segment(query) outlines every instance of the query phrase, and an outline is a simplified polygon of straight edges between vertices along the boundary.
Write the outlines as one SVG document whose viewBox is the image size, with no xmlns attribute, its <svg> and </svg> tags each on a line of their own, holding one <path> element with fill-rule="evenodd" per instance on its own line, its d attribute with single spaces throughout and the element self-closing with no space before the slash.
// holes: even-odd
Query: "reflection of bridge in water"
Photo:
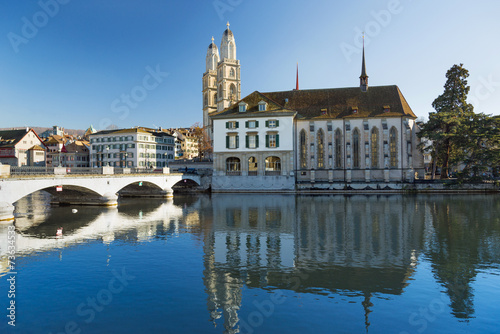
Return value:
<svg viewBox="0 0 500 334">
<path fill-rule="evenodd" d="M 108 243 L 118 240 L 145 240 L 162 234 L 173 236 L 187 230 L 203 239 L 204 259 L 203 279 L 207 296 L 207 306 L 212 322 L 223 324 L 226 333 L 235 333 L 249 322 L 248 311 L 253 305 L 245 301 L 245 290 L 255 288 L 270 292 L 281 289 L 286 295 L 312 294 L 348 296 L 364 319 L 366 328 L 370 325 L 370 313 L 378 308 L 372 300 L 383 295 L 401 295 L 410 283 L 420 258 L 428 261 L 437 282 L 442 285 L 450 300 L 451 311 L 456 318 L 470 318 L 474 313 L 474 297 L 471 283 L 477 274 L 479 265 L 490 264 L 497 267 L 500 254 L 500 227 L 491 214 L 500 212 L 495 196 L 455 196 L 451 198 L 444 196 L 338 196 L 252 195 L 227 195 L 217 194 L 211 196 L 179 197 L 161 204 L 157 201 L 124 202 L 117 208 L 78 207 L 79 213 L 88 218 L 79 221 L 79 214 L 71 215 L 71 208 L 61 207 L 53 208 L 49 211 L 31 212 L 24 201 L 17 202 L 17 209 L 21 216 L 16 219 L 19 253 L 28 254 L 58 249 L 93 239 Z M 55 233 L 57 226 L 64 226 L 64 236 L 57 240 Z M 7 225 L 0 228 L 0 240 L 6 241 Z M 69 215 L 76 218 L 62 223 Z M 5 254 L 6 244 L 1 244 L 0 248 Z"/>
<path fill-rule="evenodd" d="M 123 174 L 101 175 L 48 175 L 4 178 L 0 178 L 0 221 L 13 220 L 14 203 L 24 197 L 39 190 L 43 190 L 53 195 L 54 201 L 63 204 L 116 206 L 119 193 L 125 192 L 129 195 L 157 195 L 168 197 L 172 195 L 174 185 L 189 181 L 196 185 L 200 185 L 201 180 L 199 175 L 187 174 L 163 174 L 150 173 L 146 174 Z"/>
<path fill-rule="evenodd" d="M 88 240 L 101 240 L 105 243 L 110 243 L 121 236 L 131 234 L 139 242 L 161 234 L 177 235 L 180 224 L 200 224 L 197 216 L 186 215 L 185 209 L 174 204 L 173 200 L 168 200 L 160 204 L 156 201 L 152 202 L 145 200 L 125 200 L 120 203 L 120 207 L 103 208 L 95 207 L 79 207 L 77 214 L 72 214 L 72 207 L 56 207 L 47 212 L 30 212 L 31 207 L 43 208 L 50 199 L 40 192 L 17 203 L 17 209 L 20 214 L 16 219 L 16 257 L 25 256 L 38 252 L 43 252 L 61 249 L 82 243 Z M 0 227 L 0 274 L 7 271 L 7 241 L 8 225 L 3 223 Z M 56 236 L 56 231 L 59 227 L 63 227 L 63 233 L 61 237 Z"/>
</svg>

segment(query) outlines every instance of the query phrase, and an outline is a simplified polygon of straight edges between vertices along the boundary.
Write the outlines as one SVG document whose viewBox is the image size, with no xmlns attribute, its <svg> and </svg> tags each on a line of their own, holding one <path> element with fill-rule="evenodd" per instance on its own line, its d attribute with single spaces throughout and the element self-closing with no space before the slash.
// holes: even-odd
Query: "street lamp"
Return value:
<svg viewBox="0 0 500 334">
<path fill-rule="evenodd" d="M 106 146 L 106 152 L 107 162 L 107 166 L 110 166 L 109 161 L 109 146 L 110 145 Z"/>
</svg>

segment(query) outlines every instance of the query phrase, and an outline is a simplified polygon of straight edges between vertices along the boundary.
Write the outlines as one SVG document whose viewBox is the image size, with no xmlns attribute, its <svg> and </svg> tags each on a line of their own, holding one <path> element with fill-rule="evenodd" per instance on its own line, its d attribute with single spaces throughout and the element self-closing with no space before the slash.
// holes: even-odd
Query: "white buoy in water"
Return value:
<svg viewBox="0 0 500 334">
<path fill-rule="evenodd" d="M 72 213 L 76 213 L 79 211 L 76 209 L 72 209 Z"/>
</svg>

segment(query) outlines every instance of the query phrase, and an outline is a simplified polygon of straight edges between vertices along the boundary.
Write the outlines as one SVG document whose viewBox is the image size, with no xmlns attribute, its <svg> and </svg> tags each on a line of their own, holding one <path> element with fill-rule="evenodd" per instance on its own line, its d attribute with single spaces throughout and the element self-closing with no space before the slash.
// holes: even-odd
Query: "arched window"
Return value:
<svg viewBox="0 0 500 334">
<path fill-rule="evenodd" d="M 392 168 L 396 168 L 398 167 L 397 154 L 397 131 L 395 127 L 390 128 L 389 139 L 389 143 L 390 163 L 390 167 Z"/>
<path fill-rule="evenodd" d="M 379 143 L 379 133 L 377 128 L 373 127 L 371 131 L 371 167 L 373 168 L 377 168 L 379 163 L 379 155 L 378 151 Z"/>
<path fill-rule="evenodd" d="M 322 129 L 321 128 L 318 132 L 317 137 L 317 168 L 324 168 L 324 133 Z"/>
<path fill-rule="evenodd" d="M 230 157 L 226 159 L 226 175 L 241 175 L 241 170 L 240 159 L 236 157 Z"/>
<path fill-rule="evenodd" d="M 214 93 L 214 101 L 213 99 L 215 105 L 217 102 L 217 93 Z"/>
<path fill-rule="evenodd" d="M 341 168 L 342 166 L 342 136 L 340 128 L 335 131 L 335 168 Z"/>
<path fill-rule="evenodd" d="M 208 106 L 208 94 L 205 94 L 204 97 L 204 106 Z"/>
<path fill-rule="evenodd" d="M 219 85 L 218 96 L 220 96 L 222 99 L 224 95 L 223 96 L 222 84 Z"/>
<path fill-rule="evenodd" d="M 236 99 L 236 88 L 234 84 L 231 84 L 230 87 L 230 94 L 229 99 L 232 101 Z"/>
<path fill-rule="evenodd" d="M 257 162 L 256 158 L 252 156 L 248 160 L 248 175 L 257 175 L 257 170 L 258 170 L 257 166 Z"/>
<path fill-rule="evenodd" d="M 359 131 L 356 127 L 353 132 L 352 138 L 353 140 L 353 168 L 359 168 L 360 166 L 360 136 Z"/>
<path fill-rule="evenodd" d="M 307 151 L 306 134 L 304 130 L 301 130 L 300 135 L 300 168 L 302 169 L 306 169 L 307 167 Z"/>
<path fill-rule="evenodd" d="M 281 170 L 281 162 L 279 157 L 274 156 L 270 156 L 265 159 L 265 166 L 266 175 L 279 175 Z"/>
<path fill-rule="evenodd" d="M 233 78 L 235 77 L 235 71 L 232 67 L 230 70 L 230 77 Z"/>
</svg>

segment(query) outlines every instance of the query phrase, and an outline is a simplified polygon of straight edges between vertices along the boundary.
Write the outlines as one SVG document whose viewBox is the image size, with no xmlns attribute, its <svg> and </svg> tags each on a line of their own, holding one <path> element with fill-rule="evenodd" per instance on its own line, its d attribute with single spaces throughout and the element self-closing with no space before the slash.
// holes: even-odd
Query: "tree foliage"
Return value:
<svg viewBox="0 0 500 334">
<path fill-rule="evenodd" d="M 466 174 L 476 174 L 480 171 L 489 168 L 496 168 L 499 162 L 500 126 L 499 118 L 484 114 L 475 114 L 472 105 L 467 102 L 467 95 L 470 89 L 467 83 L 468 71 L 461 65 L 454 65 L 446 74 L 447 79 L 444 88 L 444 92 L 433 101 L 432 106 L 437 111 L 429 113 L 429 120 L 422 125 L 419 137 L 429 139 L 422 142 L 420 148 L 424 151 L 431 153 L 433 164 L 441 167 L 441 178 L 448 178 L 450 165 L 464 164 Z"/>
<path fill-rule="evenodd" d="M 209 158 L 213 150 L 210 138 L 206 129 L 199 124 L 199 121 L 191 126 L 191 132 L 196 139 L 198 143 L 198 149 L 199 155 L 198 155 L 200 159 L 204 159 Z"/>
</svg>

